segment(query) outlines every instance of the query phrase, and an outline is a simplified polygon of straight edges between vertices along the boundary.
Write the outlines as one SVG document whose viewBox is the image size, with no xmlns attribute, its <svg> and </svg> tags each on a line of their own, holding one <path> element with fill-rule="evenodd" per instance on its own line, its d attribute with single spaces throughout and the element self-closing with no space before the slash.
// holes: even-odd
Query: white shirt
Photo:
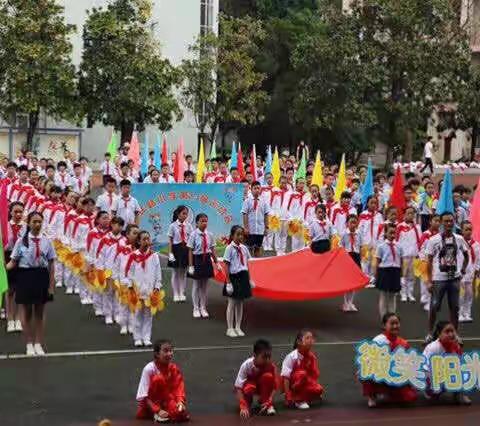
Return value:
<svg viewBox="0 0 480 426">
<path fill-rule="evenodd" d="M 339 203 L 333 207 L 331 211 L 331 215 L 330 219 L 338 234 L 341 235 L 346 231 L 347 217 L 352 214 L 356 215 L 357 213 L 356 208 L 348 206 L 345 210 Z"/>
<path fill-rule="evenodd" d="M 304 215 L 304 204 L 310 200 L 309 194 L 305 193 L 300 193 L 296 191 L 288 192 L 286 196 L 287 210 L 287 215 L 289 220 L 296 219 L 303 221 Z"/>
<path fill-rule="evenodd" d="M 110 160 L 111 161 L 103 161 L 101 165 L 102 175 L 105 176 L 107 175 L 114 176 L 116 175 L 116 167 L 114 162 Z"/>
<path fill-rule="evenodd" d="M 186 222 L 181 223 L 178 219 L 177 221 L 173 222 L 170 224 L 167 232 L 167 236 L 173 240 L 172 243 L 174 245 L 182 243 L 181 227 L 184 226 L 185 241 L 183 242 L 187 243 L 193 231 L 193 228 L 191 224 Z"/>
<path fill-rule="evenodd" d="M 437 234 L 429 239 L 425 250 L 426 256 L 433 256 L 432 275 L 432 281 L 444 281 L 449 279 L 447 272 L 441 272 L 439 266 L 439 256 L 443 245 L 442 240 L 442 234 Z M 455 278 L 459 278 L 461 275 L 461 270 L 464 258 L 463 251 L 469 252 L 467 244 L 462 236 L 453 233 L 452 237 L 445 239 L 445 244 L 452 243 L 452 238 L 455 238 L 457 247 L 456 256 L 456 265 Z"/>
<path fill-rule="evenodd" d="M 18 224 L 17 224 L 11 220 L 8 223 L 8 239 L 5 245 L 5 250 L 8 251 L 12 251 L 15 244 L 18 239 L 23 237 L 24 233 L 26 229 L 26 224 L 22 222 Z M 14 227 L 16 231 L 15 233 L 14 231 Z"/>
<path fill-rule="evenodd" d="M 175 181 L 174 177 L 170 175 L 166 176 L 166 177 L 162 174 L 159 179 L 159 183 L 175 183 Z"/>
<path fill-rule="evenodd" d="M 50 239 L 43 235 L 39 235 L 36 237 L 29 233 L 29 248 L 26 247 L 23 242 L 23 238 L 19 238 L 15 244 L 10 257 L 17 262 L 19 268 L 47 268 L 50 261 L 55 259 L 56 255 L 52 243 Z M 34 238 L 39 238 L 39 257 L 36 256 L 36 245 Z"/>
<path fill-rule="evenodd" d="M 121 217 L 125 222 L 125 227 L 129 224 L 134 224 L 136 215 L 140 210 L 140 206 L 138 202 L 134 197 L 130 196 L 128 198 L 124 198 L 119 195 L 116 199 L 112 208 L 112 211 L 114 211 L 116 216 Z"/>
<path fill-rule="evenodd" d="M 373 212 L 365 211 L 359 216 L 359 227 L 358 229 L 362 237 L 362 244 L 367 245 L 371 247 L 375 247 L 378 242 L 378 234 L 377 232 L 379 227 L 383 222 L 383 217 L 381 213 L 377 212 L 371 213 Z"/>
<path fill-rule="evenodd" d="M 265 215 L 268 215 L 270 212 L 270 207 L 264 199 L 260 197 L 256 199 L 252 196 L 244 201 L 242 206 L 241 213 L 247 215 L 247 221 L 249 229 L 249 233 L 253 235 L 263 235 L 265 231 Z"/>
<path fill-rule="evenodd" d="M 402 222 L 397 227 L 397 239 L 398 243 L 402 249 L 403 257 L 415 257 L 418 255 L 420 248 L 422 233 L 421 229 L 419 225 Z"/>
<path fill-rule="evenodd" d="M 376 257 L 380 259 L 378 266 L 383 268 L 392 267 L 401 268 L 402 248 L 395 242 L 385 241 L 378 244 L 376 251 Z M 393 246 L 393 254 L 391 248 Z"/>
<path fill-rule="evenodd" d="M 64 191 L 66 187 L 70 185 L 70 179 L 71 177 L 67 171 L 63 172 L 64 173 L 57 172 L 54 177 L 54 182 L 56 186 L 59 186 Z"/>
<path fill-rule="evenodd" d="M 286 356 L 282 363 L 281 376 L 282 377 L 289 379 L 293 371 L 302 361 L 304 357 L 297 349 L 295 349 Z"/>
<path fill-rule="evenodd" d="M 205 233 L 201 232 L 197 227 L 191 234 L 188 240 L 187 247 L 191 249 L 194 255 L 199 255 L 204 254 L 203 247 L 203 240 L 202 235 L 205 234 L 207 241 L 207 249 L 206 253 L 211 253 L 214 248 L 215 242 L 214 244 L 214 239 L 211 233 L 209 233 L 206 229 Z"/>
<path fill-rule="evenodd" d="M 160 261 L 157 253 L 151 252 L 147 254 L 143 254 L 139 250 L 135 250 L 130 256 L 127 262 L 125 273 L 130 285 L 136 285 L 140 299 L 147 300 L 154 289 L 160 289 L 162 286 L 162 278 Z M 138 261 L 138 256 L 147 256 L 144 262 Z"/>
<path fill-rule="evenodd" d="M 250 357 L 245 361 L 242 364 L 237 375 L 234 386 L 238 389 L 242 389 L 244 385 L 250 377 L 252 377 L 258 374 L 259 370 L 254 364 L 254 357 Z"/>
<path fill-rule="evenodd" d="M 150 387 L 151 379 L 155 375 L 160 373 L 160 371 L 156 366 L 155 362 L 151 361 L 143 368 L 138 388 L 136 398 L 137 401 L 141 401 L 148 397 L 148 392 Z"/>
<path fill-rule="evenodd" d="M 350 230 L 346 229 L 348 230 L 342 235 L 340 242 L 340 246 L 342 247 L 348 252 L 360 253 L 361 248 L 362 244 L 361 235 L 358 231 L 354 233 L 352 239 Z M 353 243 L 353 248 L 352 245 L 352 241 Z"/>
<path fill-rule="evenodd" d="M 118 195 L 114 193 L 110 194 L 109 194 L 105 192 L 104 193 L 97 197 L 96 206 L 100 211 L 105 211 L 109 213 L 109 214 L 113 211 L 117 204 L 117 201 Z"/>
<path fill-rule="evenodd" d="M 229 274 L 236 274 L 242 271 L 248 271 L 248 261 L 251 257 L 248 248 L 242 244 L 238 245 L 233 242 L 231 242 L 226 248 L 223 258 L 225 262 L 228 262 L 229 266 Z M 242 264 L 240 255 L 238 251 L 241 251 L 243 258 L 243 264 Z"/>
<path fill-rule="evenodd" d="M 115 178 L 118 186 L 124 180 L 126 180 L 130 182 L 131 183 L 135 183 L 135 178 L 130 175 L 125 176 L 118 174 L 117 175 Z"/>
<path fill-rule="evenodd" d="M 425 143 L 424 150 L 424 157 L 427 158 L 432 158 L 433 154 L 433 143 L 429 141 Z"/>
<path fill-rule="evenodd" d="M 78 177 L 74 176 L 70 177 L 69 184 L 67 185 L 71 187 L 73 191 L 78 193 L 79 194 L 84 195 L 88 190 L 88 178 L 86 178 L 86 177 L 82 175 Z"/>
<path fill-rule="evenodd" d="M 480 270 L 480 244 L 472 239 L 473 240 L 467 241 L 465 239 L 468 249 L 469 259 L 468 264 L 465 275 L 462 277 L 462 281 L 467 282 L 472 282 L 474 278 L 476 272 Z"/>
<path fill-rule="evenodd" d="M 309 225 L 309 232 L 312 242 L 323 240 L 329 240 L 335 234 L 335 230 L 332 224 L 329 220 L 322 221 L 322 222 L 315 218 Z"/>
</svg>

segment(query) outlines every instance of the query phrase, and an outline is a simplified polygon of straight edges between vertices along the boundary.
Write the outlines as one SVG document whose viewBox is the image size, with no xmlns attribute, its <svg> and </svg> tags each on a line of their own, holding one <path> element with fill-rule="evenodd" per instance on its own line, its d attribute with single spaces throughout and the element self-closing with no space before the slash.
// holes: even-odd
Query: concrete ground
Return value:
<svg viewBox="0 0 480 426">
<path fill-rule="evenodd" d="M 259 337 L 267 337 L 274 345 L 274 358 L 278 363 L 290 349 L 296 332 L 303 327 L 313 328 L 317 335 L 317 350 L 321 372 L 320 382 L 326 387 L 325 402 L 306 413 L 283 409 L 280 396 L 278 401 L 279 415 L 274 418 L 257 418 L 249 422 L 255 424 L 288 425 L 294 424 L 341 425 L 403 424 L 410 422 L 439 426 L 455 422 L 459 425 L 477 425 L 480 417 L 480 397 L 473 394 L 473 407 L 459 407 L 451 405 L 430 405 L 422 398 L 412 407 L 388 407 L 369 410 L 354 377 L 354 342 L 380 333 L 376 290 L 364 290 L 358 295 L 357 302 L 360 312 L 356 314 L 343 314 L 339 309 L 341 299 L 335 299 L 312 302 L 278 303 L 265 300 L 252 300 L 247 303 L 244 323 L 245 339 L 230 339 L 225 336 L 225 300 L 221 295 L 221 287 L 211 282 L 209 310 L 212 318 L 205 320 L 194 320 L 191 315 L 191 304 L 170 304 L 169 270 L 164 272 L 164 286 L 167 291 L 167 307 L 154 321 L 153 338 L 167 337 L 173 339 L 177 348 L 175 356 L 185 375 L 189 408 L 193 417 L 193 424 L 204 425 L 216 423 L 220 425 L 237 424 L 237 406 L 233 392 L 233 382 L 240 363 L 251 354 L 251 344 Z M 150 349 L 134 350 L 130 337 L 120 336 L 117 326 L 106 326 L 94 316 L 90 307 L 81 307 L 77 296 L 65 296 L 60 289 L 53 304 L 49 305 L 46 340 L 49 357 L 30 359 L 16 356 L 24 353 L 24 346 L 20 335 L 5 334 L 5 322 L 0 323 L 0 426 L 38 426 L 93 425 L 102 418 L 110 418 L 115 426 L 146 424 L 134 420 L 136 391 L 141 370 L 152 358 Z M 402 321 L 402 335 L 419 348 L 426 331 L 426 315 L 417 303 L 400 304 L 399 311 Z M 465 337 L 466 349 L 478 349 L 480 344 L 480 328 L 479 305 L 477 301 L 473 311 L 478 321 L 461 327 L 461 334 Z"/>
</svg>

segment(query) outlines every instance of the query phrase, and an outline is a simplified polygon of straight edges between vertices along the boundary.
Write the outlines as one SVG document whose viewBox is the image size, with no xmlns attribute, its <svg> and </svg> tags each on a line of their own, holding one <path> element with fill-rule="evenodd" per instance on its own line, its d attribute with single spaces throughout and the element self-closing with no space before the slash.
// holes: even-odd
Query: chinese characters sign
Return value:
<svg viewBox="0 0 480 426">
<path fill-rule="evenodd" d="M 167 232 L 172 219 L 174 210 L 181 205 L 185 205 L 189 212 L 187 220 L 195 229 L 195 216 L 200 213 L 206 213 L 209 219 L 208 228 L 215 238 L 218 245 L 223 245 L 228 238 L 231 227 L 235 224 L 242 224 L 241 209 L 243 198 L 243 186 L 238 184 L 133 184 L 132 189 L 132 194 L 137 200 L 141 206 L 140 227 L 150 232 L 154 245 L 157 250 L 166 246 L 168 242 Z"/>
<path fill-rule="evenodd" d="M 427 380 L 431 390 L 436 393 L 444 391 L 453 392 L 466 392 L 480 389 L 480 352 L 471 352 L 460 355 L 455 354 L 433 355 L 428 362 L 424 355 L 413 349 L 406 349 L 398 346 L 393 352 L 388 345 L 380 345 L 372 341 L 362 341 L 356 348 L 356 363 L 359 370 L 359 380 L 386 384 L 392 386 L 401 386 L 410 385 L 422 391 L 427 388 Z"/>
</svg>

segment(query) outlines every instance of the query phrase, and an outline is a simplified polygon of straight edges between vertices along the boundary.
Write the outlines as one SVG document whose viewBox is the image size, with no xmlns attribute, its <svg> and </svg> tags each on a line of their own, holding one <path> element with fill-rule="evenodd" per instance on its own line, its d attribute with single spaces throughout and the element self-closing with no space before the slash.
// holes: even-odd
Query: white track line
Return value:
<svg viewBox="0 0 480 426">
<path fill-rule="evenodd" d="M 122 355 L 146 353 L 150 353 L 153 349 L 149 348 L 147 349 L 135 349 L 113 350 L 82 351 L 74 352 L 57 352 L 47 353 L 43 356 L 39 357 L 34 357 L 23 354 L 4 354 L 0 355 L 0 361 L 37 358 L 52 358 L 75 357 L 100 356 L 105 355 Z M 182 347 L 175 347 L 175 351 L 180 352 L 205 351 L 240 350 L 250 350 L 252 346 L 250 345 L 219 345 L 217 346 L 204 346 Z M 337 341 L 335 342 L 318 342 L 314 345 L 320 347 L 325 346 L 352 346 L 360 342 L 358 341 Z M 282 348 L 289 347 L 293 344 L 291 343 L 272 344 L 273 348 Z M 462 341 L 480 341 L 480 337 L 465 337 Z M 423 343 L 423 339 L 406 339 L 410 342 L 417 343 Z"/>
</svg>

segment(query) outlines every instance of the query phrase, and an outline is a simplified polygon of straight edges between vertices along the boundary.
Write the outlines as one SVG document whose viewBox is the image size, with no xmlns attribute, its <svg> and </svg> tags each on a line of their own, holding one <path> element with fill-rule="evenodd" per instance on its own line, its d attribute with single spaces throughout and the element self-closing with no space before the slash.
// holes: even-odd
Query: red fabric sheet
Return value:
<svg viewBox="0 0 480 426">
<path fill-rule="evenodd" d="M 345 250 L 340 248 L 323 254 L 314 254 L 309 248 L 286 255 L 250 260 L 249 265 L 251 279 L 255 284 L 253 291 L 255 297 L 273 300 L 295 301 L 314 300 L 338 296 L 350 291 L 362 289 L 369 281 Z M 225 282 L 225 273 L 216 273 L 215 279 L 221 283 Z"/>
</svg>

